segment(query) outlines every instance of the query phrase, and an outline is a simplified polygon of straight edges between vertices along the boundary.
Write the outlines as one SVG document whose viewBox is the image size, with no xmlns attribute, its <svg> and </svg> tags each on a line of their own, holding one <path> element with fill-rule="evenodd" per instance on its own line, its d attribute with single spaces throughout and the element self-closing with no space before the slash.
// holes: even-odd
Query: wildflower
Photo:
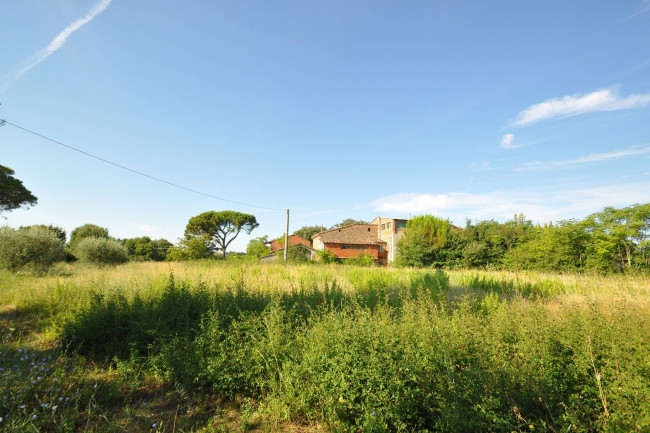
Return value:
<svg viewBox="0 0 650 433">
<path fill-rule="evenodd" d="M 152 428 L 156 428 L 157 424 L 158 423 L 153 423 Z"/>
<path fill-rule="evenodd" d="M 26 406 L 25 405 L 21 405 L 20 408 L 20 409 L 24 409 Z"/>
<path fill-rule="evenodd" d="M 531 430 L 535 428 L 534 427 L 531 423 L 529 426 L 529 427 Z"/>
<path fill-rule="evenodd" d="M 340 402 L 338 403 L 342 403 L 345 402 L 344 398 L 341 396 L 340 396 L 338 401 Z"/>
<path fill-rule="evenodd" d="M 56 410 L 58 406 L 57 405 L 53 405 L 55 406 L 52 406 L 52 410 L 55 411 Z"/>
<path fill-rule="evenodd" d="M 32 419 L 36 419 L 37 417 L 37 416 L 35 413 L 32 417 Z"/>
<path fill-rule="evenodd" d="M 371 416 L 375 417 L 376 415 L 377 414 L 373 411 L 371 414 Z"/>
</svg>

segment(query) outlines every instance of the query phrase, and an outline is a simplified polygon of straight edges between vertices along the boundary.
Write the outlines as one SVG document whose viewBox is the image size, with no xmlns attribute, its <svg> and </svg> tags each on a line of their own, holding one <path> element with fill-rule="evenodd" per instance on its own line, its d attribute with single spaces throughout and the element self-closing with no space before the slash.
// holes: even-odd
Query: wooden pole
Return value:
<svg viewBox="0 0 650 433">
<path fill-rule="evenodd" d="M 286 212 L 286 229 L 285 233 L 284 254 L 284 262 L 286 263 L 288 260 L 289 237 L 288 232 L 289 234 L 289 209 L 287 209 Z"/>
</svg>

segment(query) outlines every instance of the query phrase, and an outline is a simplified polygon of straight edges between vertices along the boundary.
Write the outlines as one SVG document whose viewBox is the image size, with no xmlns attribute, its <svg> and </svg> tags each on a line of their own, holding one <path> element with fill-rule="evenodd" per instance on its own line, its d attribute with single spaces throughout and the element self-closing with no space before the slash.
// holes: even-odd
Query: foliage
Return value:
<svg viewBox="0 0 650 433">
<path fill-rule="evenodd" d="M 129 259 L 137 261 L 165 261 L 167 252 L 173 245 L 165 239 L 153 240 L 145 235 L 144 237 L 134 238 L 124 240 L 124 245 L 127 250 Z"/>
<path fill-rule="evenodd" d="M 326 264 L 340 263 L 340 260 L 333 251 L 325 249 L 321 250 L 317 250 L 316 255 L 317 261 Z"/>
<path fill-rule="evenodd" d="M 77 244 L 84 239 L 89 238 L 100 238 L 109 239 L 109 234 L 108 229 L 92 224 L 86 224 L 76 228 L 71 232 L 69 245 L 71 249 L 74 249 Z"/>
<path fill-rule="evenodd" d="M 504 254 L 503 261 L 505 269 L 524 269 L 539 270 L 552 269 L 562 271 L 578 271 L 584 268 L 587 251 L 587 244 L 589 240 L 589 234 L 584 231 L 580 224 L 573 221 L 563 221 L 557 226 L 550 225 L 545 227 L 537 227 L 532 230 L 532 236 L 527 242 L 521 243 Z"/>
<path fill-rule="evenodd" d="M 234 239 L 238 236 L 241 231 L 248 234 L 259 225 L 253 215 L 232 211 L 223 211 L 219 212 L 209 211 L 191 218 L 186 226 L 185 237 L 203 237 L 221 251 L 223 258 L 227 256 L 227 248 Z"/>
<path fill-rule="evenodd" d="M 12 176 L 16 173 L 8 167 L 0 165 L 0 212 L 9 211 L 28 205 L 33 206 L 37 204 L 37 198 L 23 185 L 22 181 Z"/>
<path fill-rule="evenodd" d="M 247 246 L 246 253 L 248 256 L 258 258 L 269 254 L 271 248 L 267 245 L 268 243 L 268 236 L 267 235 L 250 240 Z"/>
<path fill-rule="evenodd" d="M 648 258 L 647 249 L 639 249 L 639 247 L 645 245 L 650 238 L 650 203 L 646 204 L 637 204 L 620 209 L 616 209 L 612 207 L 607 207 L 602 211 L 591 215 L 586 219 L 585 224 L 598 241 L 597 245 L 607 250 L 605 254 L 613 258 L 620 268 L 626 267 L 631 268 L 635 265 L 647 264 Z"/>
<path fill-rule="evenodd" d="M 345 219 L 341 222 L 332 226 L 330 229 L 340 228 L 356 224 L 369 224 L 369 222 L 362 220 L 355 220 L 350 218 L 346 218 L 348 219 Z"/>
<path fill-rule="evenodd" d="M 301 244 L 293 245 L 289 247 L 287 252 L 288 254 L 287 260 L 291 262 L 307 262 L 309 259 L 309 255 L 310 253 L 306 246 Z"/>
<path fill-rule="evenodd" d="M 213 245 L 203 237 L 188 237 L 190 238 L 181 239 L 177 245 L 171 247 L 167 250 L 166 259 L 168 261 L 182 261 L 206 259 L 215 257 Z"/>
<path fill-rule="evenodd" d="M 35 227 L 46 229 L 52 231 L 62 243 L 66 243 L 67 236 L 66 231 L 62 228 L 57 226 L 49 225 L 39 224 L 37 225 L 26 226 L 22 226 L 21 225 L 20 230 L 29 229 Z"/>
<path fill-rule="evenodd" d="M 294 232 L 293 234 L 301 237 L 306 240 L 308 240 L 311 244 L 312 240 L 312 236 L 328 229 L 324 226 L 320 226 L 304 226 Z"/>
<path fill-rule="evenodd" d="M 47 228 L 34 226 L 23 228 L 17 230 L 6 227 L 0 227 L 0 268 L 8 270 L 11 272 L 17 272 L 26 269 L 39 273 L 47 271 L 55 262 L 63 260 L 65 256 L 64 245 L 54 232 Z"/>
<path fill-rule="evenodd" d="M 92 296 L 90 303 L 58 318 L 62 345 L 96 361 L 110 360 L 124 371 L 147 371 L 188 395 L 251 402 L 244 407 L 260 415 L 273 413 L 285 420 L 314 420 L 330 431 L 417 431 L 422 432 L 477 431 L 511 432 L 516 431 L 646 431 L 650 426 L 650 383 L 647 379 L 650 354 L 645 340 L 650 331 L 646 288 L 642 299 L 618 291 L 615 285 L 605 288 L 599 303 L 573 292 L 573 302 L 553 299 L 568 288 L 542 276 L 535 282 L 526 282 L 527 274 L 461 273 L 461 288 L 450 287 L 448 274 L 438 271 L 339 268 L 354 278 L 356 290 L 344 292 L 335 284 L 303 285 L 315 271 L 329 273 L 328 267 L 300 267 L 292 284 L 301 284 L 301 290 L 265 290 L 257 285 L 247 286 L 239 276 L 242 264 L 224 265 L 219 272 L 231 270 L 231 282 L 227 285 L 166 279 L 164 284 L 146 288 L 146 296 L 129 295 L 106 288 Z M 292 267 L 263 267 L 285 279 Z M 461 289 L 465 295 L 454 299 L 450 291 Z M 15 406 L 5 398 L 0 409 Z M 268 284 L 268 274 L 258 284 Z M 398 283 L 407 274 L 406 284 Z"/>
<path fill-rule="evenodd" d="M 399 240 L 397 252 L 396 263 L 399 266 L 429 266 L 435 263 L 439 252 L 445 245 L 451 229 L 449 221 L 430 215 L 423 215 L 414 217 L 408 221 L 404 236 Z"/>
<path fill-rule="evenodd" d="M 127 250 L 122 244 L 115 240 L 111 239 L 90 237 L 87 237 L 77 242 L 73 250 L 75 256 L 83 263 L 92 264 L 101 266 L 108 265 L 117 265 L 128 261 L 128 254 Z"/>
<path fill-rule="evenodd" d="M 376 261 L 374 256 L 368 252 L 363 251 L 359 254 L 353 257 L 346 259 L 344 263 L 348 265 L 367 267 L 374 266 Z"/>
</svg>

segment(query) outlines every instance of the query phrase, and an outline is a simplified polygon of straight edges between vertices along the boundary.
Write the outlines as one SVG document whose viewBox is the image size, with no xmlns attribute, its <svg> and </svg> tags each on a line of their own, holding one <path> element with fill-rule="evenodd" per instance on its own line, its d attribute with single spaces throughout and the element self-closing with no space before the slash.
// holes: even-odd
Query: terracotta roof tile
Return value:
<svg viewBox="0 0 650 433">
<path fill-rule="evenodd" d="M 312 239 L 320 238 L 321 241 L 325 243 L 347 244 L 362 245 L 375 244 L 382 245 L 387 243 L 379 238 L 378 237 L 377 225 L 363 224 L 356 224 L 345 227 L 332 229 L 313 235 Z"/>
</svg>

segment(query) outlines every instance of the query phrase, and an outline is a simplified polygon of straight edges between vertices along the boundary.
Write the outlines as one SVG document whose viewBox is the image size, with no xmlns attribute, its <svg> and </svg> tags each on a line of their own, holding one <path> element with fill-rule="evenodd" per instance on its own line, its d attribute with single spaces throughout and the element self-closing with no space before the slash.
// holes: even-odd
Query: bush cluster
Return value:
<svg viewBox="0 0 650 433">
<path fill-rule="evenodd" d="M 56 232 L 46 227 L 32 226 L 17 230 L 7 227 L 0 227 L 0 268 L 13 272 L 24 270 L 30 270 L 39 273 L 45 272 L 55 263 L 64 259 L 65 255 L 64 243 Z"/>
<path fill-rule="evenodd" d="M 76 244 L 73 250 L 75 256 L 83 263 L 98 265 L 116 265 L 128 261 L 128 253 L 126 248 L 118 241 L 111 239 L 90 237 L 83 239 Z"/>
</svg>

